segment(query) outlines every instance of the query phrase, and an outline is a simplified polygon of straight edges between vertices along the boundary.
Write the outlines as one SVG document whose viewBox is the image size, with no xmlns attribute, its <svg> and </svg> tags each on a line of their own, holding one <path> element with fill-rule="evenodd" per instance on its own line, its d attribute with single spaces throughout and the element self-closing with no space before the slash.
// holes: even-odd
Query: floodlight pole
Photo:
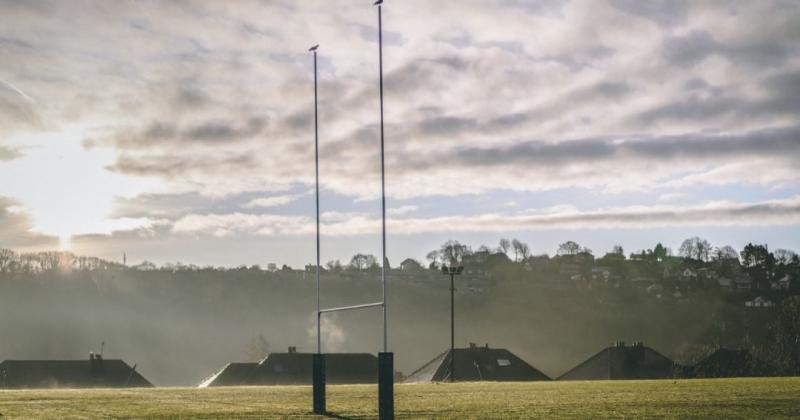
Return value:
<svg viewBox="0 0 800 420">
<path fill-rule="evenodd" d="M 449 382 L 454 382 L 455 365 L 454 324 L 454 277 L 461 274 L 463 270 L 462 266 L 457 267 L 453 266 L 448 267 L 443 265 L 442 270 L 443 274 L 450 276 L 451 283 L 450 287 L 451 301 L 451 341 Z"/>
</svg>

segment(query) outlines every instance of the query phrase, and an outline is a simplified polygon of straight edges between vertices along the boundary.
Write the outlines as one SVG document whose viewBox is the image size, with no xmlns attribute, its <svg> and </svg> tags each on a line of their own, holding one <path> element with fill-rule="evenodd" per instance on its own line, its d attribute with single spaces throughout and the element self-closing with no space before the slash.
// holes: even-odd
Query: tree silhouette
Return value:
<svg viewBox="0 0 800 420">
<path fill-rule="evenodd" d="M 529 246 L 515 238 L 512 241 L 512 247 L 514 251 L 515 258 L 515 262 L 523 261 L 529 257 L 530 253 Z"/>
<path fill-rule="evenodd" d="M 511 247 L 511 243 L 508 239 L 504 238 L 501 238 L 499 242 L 499 251 L 508 256 L 508 253 Z"/>
<path fill-rule="evenodd" d="M 567 241 L 567 242 L 560 244 L 557 251 L 557 255 L 562 255 L 560 256 L 569 255 L 576 255 L 581 252 L 581 246 L 577 243 L 573 241 Z"/>
</svg>

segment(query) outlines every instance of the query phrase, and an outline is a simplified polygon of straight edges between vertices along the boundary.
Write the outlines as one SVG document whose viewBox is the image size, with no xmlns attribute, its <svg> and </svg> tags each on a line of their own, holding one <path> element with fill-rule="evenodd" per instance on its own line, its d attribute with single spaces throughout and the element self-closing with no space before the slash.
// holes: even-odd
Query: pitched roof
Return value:
<svg viewBox="0 0 800 420">
<path fill-rule="evenodd" d="M 312 384 L 312 353 L 272 353 L 260 363 L 251 378 L 251 383 L 258 385 L 297 384 Z M 366 353 L 331 353 L 325 355 L 326 373 L 326 384 L 352 384 L 377 383 L 378 372 L 377 374 L 378 361 L 376 356 Z"/>
<path fill-rule="evenodd" d="M 455 348 L 455 373 L 454 377 L 455 381 L 529 381 L 550 380 L 549 377 L 506 349 L 494 349 L 486 347 Z M 417 382 L 448 381 L 450 376 L 451 350 L 447 350 L 409 375 L 405 382 Z"/>
<path fill-rule="evenodd" d="M 304 353 L 290 352 L 288 353 L 272 353 L 259 363 L 231 363 L 227 365 L 219 372 L 201 383 L 199 387 L 226 386 L 271 385 L 307 385 L 312 383 L 312 365 L 313 353 Z M 376 356 L 366 353 L 331 353 L 326 355 L 326 384 L 361 384 L 376 383 L 378 375 L 377 371 L 378 361 Z"/>
<path fill-rule="evenodd" d="M 250 376 L 258 365 L 258 362 L 234 362 L 228 364 L 219 371 L 210 377 L 204 380 L 199 386 L 201 388 L 219 386 L 233 386 L 246 384 Z"/>
<path fill-rule="evenodd" d="M 94 361 L 90 360 L 6 360 L 0 363 L 0 388 L 108 388 L 131 387 L 152 387 L 153 385 L 131 367 L 121 360 L 109 359 L 99 359 Z"/>
<path fill-rule="evenodd" d="M 560 376 L 556 380 L 596 380 L 619 379 L 661 379 L 674 377 L 675 363 L 658 352 L 638 342 L 631 346 L 626 346 L 622 343 L 617 343 L 601 351 Z"/>
</svg>

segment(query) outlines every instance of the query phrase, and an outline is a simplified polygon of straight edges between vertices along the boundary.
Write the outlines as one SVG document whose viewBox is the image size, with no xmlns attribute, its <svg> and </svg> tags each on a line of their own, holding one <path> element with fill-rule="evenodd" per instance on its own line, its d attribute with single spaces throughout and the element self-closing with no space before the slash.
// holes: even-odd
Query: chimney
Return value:
<svg viewBox="0 0 800 420">
<path fill-rule="evenodd" d="M 89 356 L 90 366 L 90 371 L 93 376 L 103 375 L 104 371 L 103 359 L 100 354 L 95 354 L 92 352 L 90 352 L 90 358 Z"/>
</svg>

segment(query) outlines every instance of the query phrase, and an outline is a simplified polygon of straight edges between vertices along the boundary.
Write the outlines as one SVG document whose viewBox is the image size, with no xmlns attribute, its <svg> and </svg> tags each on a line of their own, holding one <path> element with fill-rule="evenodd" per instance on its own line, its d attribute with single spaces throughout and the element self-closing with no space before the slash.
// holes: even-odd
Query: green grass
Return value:
<svg viewBox="0 0 800 420">
<path fill-rule="evenodd" d="M 396 414 L 398 418 L 585 418 L 629 418 L 633 417 L 682 418 L 785 418 L 800 416 L 800 378 L 758 378 L 749 379 L 563 382 L 426 384 L 396 386 Z M 310 413 L 311 387 L 288 387 L 252 387 L 207 389 L 169 388 L 113 390 L 52 390 L 0 391 L 0 412 L 3 418 L 68 418 L 317 418 Z M 328 386 L 328 408 L 338 418 L 374 418 L 377 412 L 376 401 L 377 387 L 366 386 Z"/>
</svg>

